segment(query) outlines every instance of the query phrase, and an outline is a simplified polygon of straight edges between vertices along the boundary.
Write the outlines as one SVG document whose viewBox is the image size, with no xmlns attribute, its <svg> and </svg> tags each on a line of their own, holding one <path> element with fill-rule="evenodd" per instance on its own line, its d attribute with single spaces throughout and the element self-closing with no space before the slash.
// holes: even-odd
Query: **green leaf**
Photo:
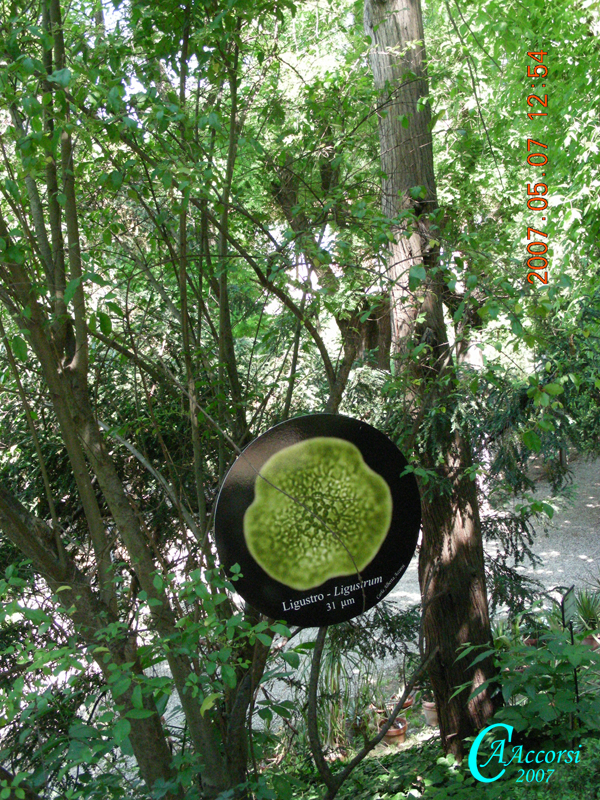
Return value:
<svg viewBox="0 0 600 800">
<path fill-rule="evenodd" d="M 35 71 L 35 64 L 33 60 L 29 57 L 24 57 L 21 61 L 22 66 L 28 74 L 33 74 Z"/>
<path fill-rule="evenodd" d="M 290 629 L 285 625 L 280 623 L 275 623 L 270 626 L 273 631 L 284 637 L 290 637 L 291 633 Z"/>
<path fill-rule="evenodd" d="M 82 723 L 77 723 L 70 726 L 68 732 L 70 738 L 82 740 L 88 740 L 96 737 L 96 730 L 92 727 Z"/>
<path fill-rule="evenodd" d="M 84 282 L 88 280 L 102 287 L 110 285 L 110 281 L 106 280 L 100 275 L 96 273 L 92 272 L 87 272 L 83 277 Z M 106 304 L 110 306 L 109 302 Z"/>
<path fill-rule="evenodd" d="M 125 741 L 128 737 L 131 731 L 131 726 L 130 722 L 126 719 L 121 718 L 117 721 L 113 727 L 113 733 L 116 743 L 120 744 Z"/>
<path fill-rule="evenodd" d="M 14 354 L 16 358 L 23 362 L 27 362 L 27 345 L 25 341 L 21 336 L 15 335 L 12 339 L 12 349 Z"/>
<path fill-rule="evenodd" d="M 155 712 L 149 709 L 142 709 L 135 708 L 127 711 L 125 716 L 129 719 L 145 719 L 151 717 Z"/>
<path fill-rule="evenodd" d="M 223 663 L 227 663 L 231 657 L 232 653 L 232 647 L 225 647 L 220 649 L 217 655 L 218 660 Z"/>
<path fill-rule="evenodd" d="M 544 391 L 553 396 L 560 395 L 564 391 L 563 387 L 559 384 L 555 383 L 551 383 L 544 386 Z"/>
<path fill-rule="evenodd" d="M 518 336 L 520 336 L 523 332 L 523 328 L 521 323 L 520 320 L 515 318 L 511 322 L 511 328 L 514 334 Z"/>
<path fill-rule="evenodd" d="M 117 303 L 111 301 L 107 302 L 106 301 L 106 306 L 115 314 L 118 316 L 123 316 L 123 312 L 121 308 Z"/>
<path fill-rule="evenodd" d="M 554 515 L 554 509 L 550 504 L 543 502 L 542 503 L 542 507 L 545 512 L 550 519 L 552 519 Z"/>
<path fill-rule="evenodd" d="M 298 653 L 292 651 L 282 652 L 282 657 L 293 669 L 297 669 L 300 663 L 300 659 Z"/>
<path fill-rule="evenodd" d="M 273 784 L 278 800 L 292 800 L 295 794 L 294 788 L 286 776 L 276 774 L 273 777 Z"/>
<path fill-rule="evenodd" d="M 99 311 L 97 313 L 100 325 L 100 329 L 104 335 L 109 336 L 112 331 L 112 323 L 110 317 L 105 312 Z"/>
<path fill-rule="evenodd" d="M 64 89 L 69 83 L 71 79 L 71 71 L 67 68 L 63 68 L 65 69 L 58 70 L 53 73 L 48 77 L 48 81 L 58 83 Z"/>
<path fill-rule="evenodd" d="M 411 267 L 409 273 L 409 288 L 412 292 L 418 287 L 420 283 L 426 279 L 426 272 L 425 268 L 422 264 L 418 264 Z"/>
<path fill-rule="evenodd" d="M 541 440 L 539 436 L 533 431 L 526 431 L 523 435 L 523 442 L 527 448 L 535 452 L 539 452 L 541 449 Z"/>
<path fill-rule="evenodd" d="M 7 178 L 5 181 L 5 185 L 8 192 L 12 195 L 15 200 L 19 201 L 20 199 L 19 191 L 19 187 L 17 183 Z"/>
<path fill-rule="evenodd" d="M 410 188 L 409 193 L 412 198 L 416 200 L 425 198 L 427 194 L 426 186 L 417 185 L 419 186 L 414 186 Z"/>
<path fill-rule="evenodd" d="M 218 116 L 215 112 L 210 112 L 208 116 L 208 122 L 209 126 L 215 129 L 219 130 L 221 127 L 221 123 Z"/>
<path fill-rule="evenodd" d="M 462 318 L 465 310 L 466 302 L 463 300 L 458 307 L 454 313 L 453 318 L 455 323 L 459 322 Z"/>
<path fill-rule="evenodd" d="M 203 701 L 201 705 L 200 712 L 201 716 L 205 716 L 203 715 L 214 706 L 216 702 L 221 696 L 219 693 L 214 693 L 207 696 Z"/>
<path fill-rule="evenodd" d="M 28 619 L 39 624 L 49 621 L 49 616 L 41 609 L 32 609 L 25 608 L 23 611 L 24 616 Z"/>
<path fill-rule="evenodd" d="M 237 678 L 234 670 L 231 666 L 227 665 L 223 665 L 221 669 L 221 674 L 223 682 L 230 688 L 235 688 L 237 682 Z"/>
<path fill-rule="evenodd" d="M 494 300 L 490 300 L 485 304 L 484 309 L 487 310 L 490 319 L 495 320 L 498 316 L 501 310 L 499 304 Z"/>
<path fill-rule="evenodd" d="M 133 706 L 138 709 L 143 709 L 143 703 L 141 685 L 137 684 L 134 689 L 132 693 L 132 697 L 131 698 Z"/>
<path fill-rule="evenodd" d="M 25 254 L 23 246 L 20 244 L 10 245 L 6 250 L 6 259 L 9 263 L 22 264 L 25 262 Z"/>
<path fill-rule="evenodd" d="M 131 677 L 124 677 L 116 682 L 112 688 L 113 697 L 118 697 L 126 692 L 131 684 L 132 680 Z"/>
<path fill-rule="evenodd" d="M 78 277 L 71 280 L 68 284 L 65 290 L 64 297 L 64 301 L 67 306 L 74 295 L 77 288 L 81 282 L 82 278 Z"/>
<path fill-rule="evenodd" d="M 113 170 L 110 174 L 109 180 L 110 180 L 111 187 L 115 190 L 119 189 L 123 182 L 123 175 L 117 170 Z"/>
</svg>

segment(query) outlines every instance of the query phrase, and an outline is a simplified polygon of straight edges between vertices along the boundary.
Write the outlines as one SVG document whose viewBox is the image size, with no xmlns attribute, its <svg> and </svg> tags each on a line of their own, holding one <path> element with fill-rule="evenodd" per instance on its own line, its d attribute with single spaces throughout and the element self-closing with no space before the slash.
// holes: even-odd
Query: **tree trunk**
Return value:
<svg viewBox="0 0 600 800">
<path fill-rule="evenodd" d="M 421 465 L 437 474 L 432 489 L 423 485 L 423 542 L 420 553 L 419 574 L 422 594 L 426 647 L 440 649 L 429 670 L 436 699 L 444 750 L 462 758 L 464 738 L 481 728 L 495 708 L 488 691 L 481 692 L 471 703 L 466 703 L 470 692 L 493 675 L 493 663 L 488 659 L 471 668 L 467 659 L 456 662 L 461 644 L 487 645 L 491 638 L 485 584 L 483 549 L 476 486 L 466 471 L 472 466 L 469 442 L 464 433 L 453 430 L 449 384 L 454 366 L 446 334 L 442 302 L 445 286 L 437 267 L 438 250 L 431 245 L 431 214 L 437 206 L 421 8 L 419 0 L 365 0 L 364 28 L 372 43 L 371 62 L 376 87 L 380 92 L 379 126 L 383 179 L 383 212 L 392 219 L 395 242 L 391 244 L 388 266 L 392 308 L 392 350 L 397 359 L 397 371 L 410 382 L 406 424 L 411 431 L 410 439 L 421 436 Z M 423 441 L 422 419 L 435 413 L 437 397 L 443 393 L 445 410 L 437 415 L 435 441 Z M 417 357 L 403 358 L 418 344 L 425 345 Z M 451 699 L 456 686 L 466 683 L 471 687 Z M 416 279 L 425 277 L 413 292 L 409 285 L 409 277 Z"/>
</svg>

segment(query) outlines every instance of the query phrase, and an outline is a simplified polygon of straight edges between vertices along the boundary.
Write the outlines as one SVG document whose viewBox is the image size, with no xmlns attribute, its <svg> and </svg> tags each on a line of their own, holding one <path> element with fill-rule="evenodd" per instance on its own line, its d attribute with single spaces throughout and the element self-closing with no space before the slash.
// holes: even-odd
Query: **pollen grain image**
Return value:
<svg viewBox="0 0 600 800">
<path fill-rule="evenodd" d="M 244 535 L 248 549 L 259 565 L 273 578 L 294 589 L 303 590 L 314 588 L 331 578 L 358 573 L 371 562 L 379 550 L 388 532 L 392 517 L 392 499 L 389 487 L 383 478 L 366 465 L 358 448 L 350 442 L 334 437 L 316 437 L 283 449 L 269 459 L 256 478 L 254 501 L 244 515 Z"/>
</svg>

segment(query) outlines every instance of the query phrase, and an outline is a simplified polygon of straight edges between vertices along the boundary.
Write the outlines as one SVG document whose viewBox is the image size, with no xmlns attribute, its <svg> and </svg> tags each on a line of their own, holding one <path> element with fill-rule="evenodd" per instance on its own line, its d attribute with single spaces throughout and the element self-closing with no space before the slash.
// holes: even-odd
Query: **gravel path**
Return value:
<svg viewBox="0 0 600 800">
<path fill-rule="evenodd" d="M 594 580 L 600 581 L 600 459 L 593 461 L 579 459 L 571 465 L 573 481 L 568 502 L 563 500 L 563 506 L 547 524 L 547 533 L 540 523 L 537 527 L 537 535 L 532 551 L 541 558 L 543 563 L 534 569 L 529 565 L 523 565 L 517 568 L 522 573 L 538 579 L 548 590 L 558 586 L 567 586 L 589 587 Z M 397 587 L 389 594 L 388 599 L 395 601 L 403 608 L 420 600 L 417 570 L 417 557 L 415 556 Z M 534 465 L 532 470 L 536 480 L 536 499 L 550 499 L 550 486 L 543 478 L 542 466 Z M 493 552 L 495 546 L 494 542 L 488 542 L 485 549 Z"/>
<path fill-rule="evenodd" d="M 600 460 L 591 461 L 580 459 L 571 465 L 573 473 L 572 496 L 566 506 L 556 513 L 548 525 L 547 533 L 539 531 L 533 550 L 543 560 L 543 564 L 536 569 L 521 567 L 520 571 L 537 578 L 548 588 L 558 585 L 585 587 L 600 579 Z M 538 490 L 541 497 L 549 497 L 550 491 L 547 483 L 540 481 Z"/>
</svg>

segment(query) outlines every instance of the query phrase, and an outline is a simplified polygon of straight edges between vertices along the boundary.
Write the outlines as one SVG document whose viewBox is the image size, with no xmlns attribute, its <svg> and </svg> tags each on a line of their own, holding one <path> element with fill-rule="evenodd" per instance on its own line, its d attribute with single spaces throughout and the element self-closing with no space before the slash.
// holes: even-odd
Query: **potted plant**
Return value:
<svg viewBox="0 0 600 800">
<path fill-rule="evenodd" d="M 407 720 L 403 717 L 397 717 L 382 739 L 388 744 L 397 746 L 405 742 L 406 734 L 408 726 Z M 379 731 L 385 725 L 387 720 L 381 719 L 379 723 Z"/>
<path fill-rule="evenodd" d="M 403 696 L 405 690 L 403 687 L 398 693 L 392 696 L 388 704 L 388 711 L 391 711 L 395 706 L 399 699 Z M 413 705 L 415 698 L 416 693 L 416 689 L 413 689 L 404 702 L 402 708 L 407 709 Z"/>
<path fill-rule="evenodd" d="M 581 589 L 576 592 L 576 599 L 577 621 L 576 628 L 586 634 L 581 642 L 596 651 L 600 646 L 600 638 L 598 634 L 600 627 L 600 592 L 596 591 L 590 591 Z"/>
<path fill-rule="evenodd" d="M 436 704 L 433 699 L 429 700 L 422 699 L 422 708 L 425 718 L 427 725 L 434 727 L 439 727 L 438 713 Z"/>
<path fill-rule="evenodd" d="M 426 678 L 418 689 L 421 691 L 421 707 L 425 718 L 426 724 L 432 727 L 438 727 L 439 724 L 437 706 L 434 698 L 433 689 L 428 678 Z"/>
</svg>

